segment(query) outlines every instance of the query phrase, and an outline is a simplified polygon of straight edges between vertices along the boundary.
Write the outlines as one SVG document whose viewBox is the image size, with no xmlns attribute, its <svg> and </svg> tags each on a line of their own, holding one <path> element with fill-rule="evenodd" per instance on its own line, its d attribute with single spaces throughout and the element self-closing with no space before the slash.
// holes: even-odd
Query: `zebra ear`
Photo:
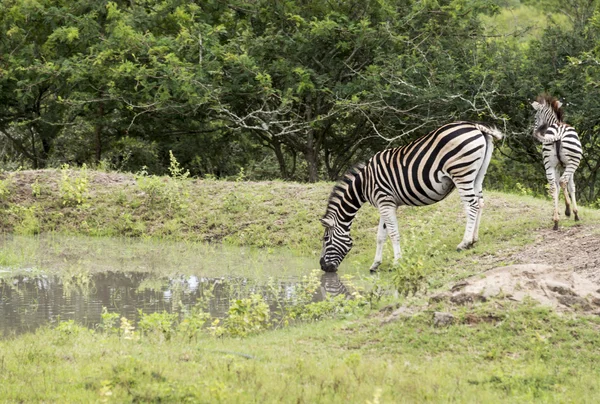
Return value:
<svg viewBox="0 0 600 404">
<path fill-rule="evenodd" d="M 556 100 L 554 106 L 555 104 L 556 109 L 560 109 L 562 107 L 562 103 L 560 101 Z"/>
<path fill-rule="evenodd" d="M 535 101 L 531 103 L 532 107 L 536 110 L 539 110 L 540 109 L 542 105 L 536 101 Z"/>
<path fill-rule="evenodd" d="M 330 218 L 323 218 L 319 220 L 323 226 L 327 228 L 331 228 L 334 227 L 334 221 Z"/>
</svg>

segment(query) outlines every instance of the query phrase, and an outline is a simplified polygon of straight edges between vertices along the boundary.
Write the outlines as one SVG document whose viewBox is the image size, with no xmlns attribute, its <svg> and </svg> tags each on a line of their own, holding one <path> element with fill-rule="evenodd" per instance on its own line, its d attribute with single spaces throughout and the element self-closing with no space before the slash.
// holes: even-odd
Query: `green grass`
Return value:
<svg viewBox="0 0 600 404">
<path fill-rule="evenodd" d="M 82 204 L 62 203 L 73 199 L 61 195 L 61 170 L 44 170 L 12 173 L 4 177 L 7 191 L 0 203 L 0 230 L 6 233 L 25 234 L 54 233 L 103 237 L 132 237 L 193 242 L 208 242 L 271 249 L 285 249 L 295 254 L 314 258 L 316 268 L 321 247 L 322 228 L 318 220 L 324 212 L 333 183 L 301 184 L 277 181 L 263 182 L 239 182 L 192 180 L 187 179 L 176 181 L 168 177 L 136 178 L 132 175 L 86 171 L 89 180 Z M 461 204 L 455 192 L 445 200 L 432 206 L 416 208 L 400 207 L 398 213 L 403 247 L 423 257 L 427 266 L 439 270 L 459 264 L 468 271 L 477 266 L 477 256 L 503 254 L 533 241 L 533 230 L 551 226 L 552 207 L 548 200 L 510 194 L 485 191 L 486 203 L 481 224 L 480 241 L 475 248 L 465 253 L 454 252 L 464 233 L 465 219 Z M 360 210 L 352 229 L 354 247 L 342 265 L 341 270 L 362 273 L 369 267 L 373 260 L 378 212 L 368 204 Z M 583 208 L 581 214 L 585 223 L 599 223 L 600 217 L 597 211 Z M 384 269 L 391 259 L 391 247 L 388 243 L 384 252 Z M 563 220 L 561 226 L 573 226 L 573 221 Z M 77 170 L 69 178 L 78 178 Z"/>
<path fill-rule="evenodd" d="M 335 319 L 302 323 L 241 338 L 211 336 L 207 331 L 190 338 L 176 331 L 139 333 L 90 331 L 69 321 L 26 335 L 0 340 L 0 397 L 7 402 L 67 401 L 72 402 L 259 402 L 593 402 L 600 394 L 600 351 L 600 317 L 559 315 L 530 303 L 518 305 L 510 301 L 498 300 L 461 308 L 448 305 L 425 306 L 422 295 L 409 299 L 384 297 L 382 301 L 367 293 L 372 308 L 346 310 L 340 305 Z M 57 233 L 70 236 L 137 237 L 159 244 L 172 242 L 211 242 L 276 251 L 283 249 L 292 254 L 313 258 L 317 268 L 322 232 L 319 222 L 333 184 L 264 183 L 184 180 L 174 183 L 168 178 L 152 178 L 143 184 L 132 176 L 89 171 L 88 190 L 77 191 L 83 202 L 60 195 L 60 171 L 15 172 L 4 179 L 5 191 L 1 200 L 0 230 L 24 234 Z M 419 208 L 400 207 L 398 213 L 405 255 L 421 265 L 429 291 L 497 265 L 510 264 L 509 256 L 535 241 L 537 230 L 552 227 L 552 206 L 548 200 L 519 195 L 487 191 L 479 242 L 471 251 L 455 252 L 464 232 L 465 218 L 457 194 L 436 205 Z M 390 281 L 390 275 L 369 276 L 367 270 L 373 259 L 378 212 L 366 205 L 359 213 L 351 231 L 356 243 L 339 272 L 360 274 L 359 284 L 368 284 L 374 290 Z M 384 324 L 376 308 L 390 300 L 420 307 L 415 315 Z M 26 261 L 31 252 L 10 247 L 0 250 L 0 265 Z M 456 316 L 455 324 L 439 329 L 432 325 L 433 310 L 450 311 Z M 582 226 L 598 226 L 600 215 L 597 210 L 581 208 Z M 49 244 L 56 254 L 85 254 L 91 247 L 67 248 L 66 243 Z M 167 319 L 158 315 L 147 319 L 148 326 L 163 327 Z M 389 241 L 384 250 L 384 269 L 392 264 Z M 576 225 L 572 220 L 562 219 L 561 227 Z M 157 247 L 157 254 L 168 260 L 169 255 Z M 131 247 L 132 260 L 139 251 Z"/>
<path fill-rule="evenodd" d="M 221 339 L 201 338 L 192 341 L 174 336 L 169 340 L 148 337 L 135 340 L 82 329 L 71 324 L 0 342 L 0 397 L 7 401 L 132 402 L 372 402 L 593 402 L 600 393 L 600 371 L 599 367 L 600 319 L 560 316 L 533 305 L 512 306 L 508 301 L 454 311 L 457 323 L 446 328 L 433 328 L 430 311 L 383 325 L 379 316 L 352 317 L 345 320 L 325 321 L 268 332 L 244 339 L 228 338 Z"/>
</svg>

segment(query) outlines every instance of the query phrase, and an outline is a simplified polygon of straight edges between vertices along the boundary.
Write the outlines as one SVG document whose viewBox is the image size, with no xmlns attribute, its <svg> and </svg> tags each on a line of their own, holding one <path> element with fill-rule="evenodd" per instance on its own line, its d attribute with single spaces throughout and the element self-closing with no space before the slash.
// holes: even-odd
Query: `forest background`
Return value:
<svg viewBox="0 0 600 404">
<path fill-rule="evenodd" d="M 538 146 L 532 136 L 533 111 L 529 104 L 540 93 L 547 92 L 563 100 L 567 121 L 579 131 L 585 156 L 576 175 L 580 201 L 596 206 L 600 198 L 600 2 L 593 0 L 328 0 L 207 0 L 203 1 L 173 0 L 0 0 L 0 168 L 4 170 L 82 165 L 124 171 L 164 174 L 169 170 L 169 150 L 194 177 L 211 178 L 280 179 L 302 181 L 335 180 L 353 164 L 367 160 L 376 150 L 405 144 L 450 120 L 479 120 L 497 125 L 507 136 L 499 145 L 486 179 L 487 187 L 540 195 L 545 193 L 545 178 Z"/>
</svg>

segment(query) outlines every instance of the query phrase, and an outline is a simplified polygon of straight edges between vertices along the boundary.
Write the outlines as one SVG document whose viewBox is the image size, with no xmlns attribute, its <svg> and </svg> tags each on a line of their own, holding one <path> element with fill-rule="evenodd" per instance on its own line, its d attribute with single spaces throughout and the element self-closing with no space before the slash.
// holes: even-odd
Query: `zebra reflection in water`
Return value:
<svg viewBox="0 0 600 404">
<path fill-rule="evenodd" d="M 324 272 L 321 278 L 321 292 L 324 299 L 328 296 L 333 297 L 344 294 L 346 297 L 350 297 L 351 295 L 346 286 L 342 282 L 336 272 Z"/>
</svg>

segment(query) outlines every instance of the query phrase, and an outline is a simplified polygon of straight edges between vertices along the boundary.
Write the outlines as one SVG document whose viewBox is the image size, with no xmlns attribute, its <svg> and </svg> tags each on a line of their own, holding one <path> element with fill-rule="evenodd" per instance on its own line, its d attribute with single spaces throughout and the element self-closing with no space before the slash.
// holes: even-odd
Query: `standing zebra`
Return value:
<svg viewBox="0 0 600 404">
<path fill-rule="evenodd" d="M 455 122 L 446 125 L 404 146 L 378 152 L 364 165 L 358 166 L 348 172 L 332 191 L 325 214 L 321 221 L 325 228 L 320 265 L 325 272 L 334 272 L 352 247 L 350 232 L 352 222 L 359 208 L 368 201 L 380 211 L 375 260 L 370 269 L 374 273 L 381 263 L 383 247 L 387 234 L 392 241 L 395 263 L 401 257 L 400 240 L 396 211 L 399 205 L 420 206 L 428 205 L 441 201 L 456 187 L 464 206 L 467 217 L 467 222 L 463 240 L 458 246 L 458 251 L 468 248 L 477 241 L 479 224 L 483 206 L 482 183 L 492 155 L 494 139 L 502 139 L 501 132 L 484 124 L 469 122 Z"/>
<path fill-rule="evenodd" d="M 575 220 L 579 221 L 575 192 L 575 185 L 573 175 L 579 165 L 582 158 L 582 147 L 578 136 L 574 128 L 563 122 L 563 113 L 561 102 L 548 95 L 537 96 L 537 100 L 531 104 L 536 111 L 534 129 L 534 137 L 543 143 L 542 154 L 546 173 L 554 203 L 554 230 L 558 230 L 559 215 L 558 210 L 559 186 L 563 189 L 566 206 L 565 214 L 568 218 L 571 213 L 571 202 Z M 560 166 L 564 167 L 564 173 L 560 175 Z"/>
</svg>

